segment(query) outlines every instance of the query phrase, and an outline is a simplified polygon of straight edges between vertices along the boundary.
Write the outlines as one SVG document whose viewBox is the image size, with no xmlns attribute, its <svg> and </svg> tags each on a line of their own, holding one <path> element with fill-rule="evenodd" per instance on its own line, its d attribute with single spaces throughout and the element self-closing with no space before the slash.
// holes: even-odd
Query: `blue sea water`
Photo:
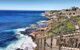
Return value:
<svg viewBox="0 0 80 50">
<path fill-rule="evenodd" d="M 35 23 L 42 20 L 46 20 L 48 19 L 40 14 L 45 12 L 43 11 L 17 11 L 13 10 L 15 11 L 11 10 L 0 10 L 0 48 L 3 47 L 5 47 L 11 43 L 11 41 L 13 41 L 17 40 L 17 37 L 15 35 L 15 31 L 13 31 L 13 29 L 24 28 L 31 25 L 32 24 L 37 24 Z M 11 30 L 9 31 L 4 31 L 6 30 Z M 14 36 L 13 37 L 13 35 L 14 35 Z"/>
<path fill-rule="evenodd" d="M 46 20 L 48 19 L 44 17 L 40 14 L 44 12 L 45 11 L 9 11 L 5 10 L 7 11 L 0 11 L 0 31 L 9 29 L 13 29 L 25 27 L 31 25 L 29 24 L 33 24 L 37 22 L 38 21 L 42 20 Z"/>
</svg>

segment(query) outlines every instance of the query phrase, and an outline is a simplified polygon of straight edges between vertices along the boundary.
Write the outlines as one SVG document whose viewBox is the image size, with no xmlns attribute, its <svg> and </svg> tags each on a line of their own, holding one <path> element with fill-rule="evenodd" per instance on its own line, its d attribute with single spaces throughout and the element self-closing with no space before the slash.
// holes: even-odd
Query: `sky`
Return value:
<svg viewBox="0 0 80 50">
<path fill-rule="evenodd" d="M 0 10 L 55 10 L 69 8 L 74 6 L 79 7 L 80 7 L 80 0 L 0 0 Z"/>
</svg>

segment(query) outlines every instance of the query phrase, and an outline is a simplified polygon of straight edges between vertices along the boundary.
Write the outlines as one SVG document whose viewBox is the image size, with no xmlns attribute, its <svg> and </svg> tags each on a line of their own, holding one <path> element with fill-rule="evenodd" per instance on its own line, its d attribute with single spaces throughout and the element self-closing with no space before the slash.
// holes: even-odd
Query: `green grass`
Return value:
<svg viewBox="0 0 80 50">
<path fill-rule="evenodd" d="M 77 20 L 77 21 L 80 26 L 80 16 L 73 16 L 74 19 Z"/>
<path fill-rule="evenodd" d="M 75 30 L 75 28 L 72 23 L 68 20 L 65 20 L 63 23 L 62 20 L 63 22 L 64 18 L 60 18 L 60 22 L 62 22 L 60 25 L 60 23 L 58 23 L 52 27 L 52 28 L 49 32 L 49 33 L 58 34 L 60 33 L 58 32 L 65 32 L 63 33 L 69 32 L 73 32 L 71 31 Z M 61 25 L 64 24 L 64 26 Z"/>
<path fill-rule="evenodd" d="M 71 31 L 75 30 L 75 28 L 73 24 L 69 21 L 66 21 L 65 23 L 66 29 L 65 27 L 67 33 L 68 32 L 73 32 Z"/>
</svg>

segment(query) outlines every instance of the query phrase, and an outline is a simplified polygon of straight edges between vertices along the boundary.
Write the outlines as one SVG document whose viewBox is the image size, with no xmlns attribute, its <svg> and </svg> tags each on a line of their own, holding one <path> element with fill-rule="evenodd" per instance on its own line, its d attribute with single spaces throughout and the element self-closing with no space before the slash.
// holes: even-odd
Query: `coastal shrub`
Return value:
<svg viewBox="0 0 80 50">
<path fill-rule="evenodd" d="M 75 31 L 75 27 L 74 24 L 73 24 L 69 21 L 70 20 L 64 17 L 60 17 L 58 21 L 58 23 L 57 21 L 55 25 L 54 23 L 55 23 L 54 21 L 52 25 L 54 25 L 52 27 L 49 31 L 50 35 L 51 33 L 54 34 L 60 34 L 60 32 L 64 32 L 64 34 L 69 33 L 73 33 Z M 77 21 L 77 22 L 80 26 L 80 16 L 74 16 L 70 17 L 72 18 Z M 64 28 L 62 30 L 62 26 L 60 25 L 64 24 Z"/>
<path fill-rule="evenodd" d="M 80 16 L 72 16 L 72 18 L 74 18 L 78 23 L 80 26 Z"/>
<path fill-rule="evenodd" d="M 69 33 L 74 32 L 72 31 L 76 29 L 75 28 L 72 23 L 68 20 L 67 20 L 62 23 L 58 23 L 58 24 L 53 26 L 49 32 L 50 34 L 52 32 L 54 34 L 58 34 L 59 36 L 60 33 L 64 33 L 65 34 L 67 32 L 71 32 Z M 62 24 L 63 24 L 63 25 L 62 26 Z"/>
<path fill-rule="evenodd" d="M 68 20 L 65 24 L 67 29 L 67 31 L 72 30 L 72 32 L 75 28 L 73 24 L 69 21 Z"/>
</svg>

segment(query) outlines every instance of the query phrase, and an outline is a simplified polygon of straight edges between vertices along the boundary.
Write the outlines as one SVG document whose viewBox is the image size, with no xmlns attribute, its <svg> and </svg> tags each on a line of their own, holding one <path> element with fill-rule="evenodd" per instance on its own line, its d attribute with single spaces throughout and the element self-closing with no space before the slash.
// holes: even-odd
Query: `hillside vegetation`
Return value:
<svg viewBox="0 0 80 50">
<path fill-rule="evenodd" d="M 54 35 L 58 35 L 62 33 L 64 34 L 73 33 L 75 29 L 74 25 L 67 18 L 64 17 L 61 17 L 59 18 L 58 22 L 53 22 L 51 25 L 52 25 L 50 30 L 48 31 L 48 34 L 54 34 Z M 80 16 L 74 16 L 70 18 L 74 18 L 80 26 Z M 55 23 L 56 23 L 56 24 Z M 54 25 L 55 24 L 55 25 Z"/>
</svg>

